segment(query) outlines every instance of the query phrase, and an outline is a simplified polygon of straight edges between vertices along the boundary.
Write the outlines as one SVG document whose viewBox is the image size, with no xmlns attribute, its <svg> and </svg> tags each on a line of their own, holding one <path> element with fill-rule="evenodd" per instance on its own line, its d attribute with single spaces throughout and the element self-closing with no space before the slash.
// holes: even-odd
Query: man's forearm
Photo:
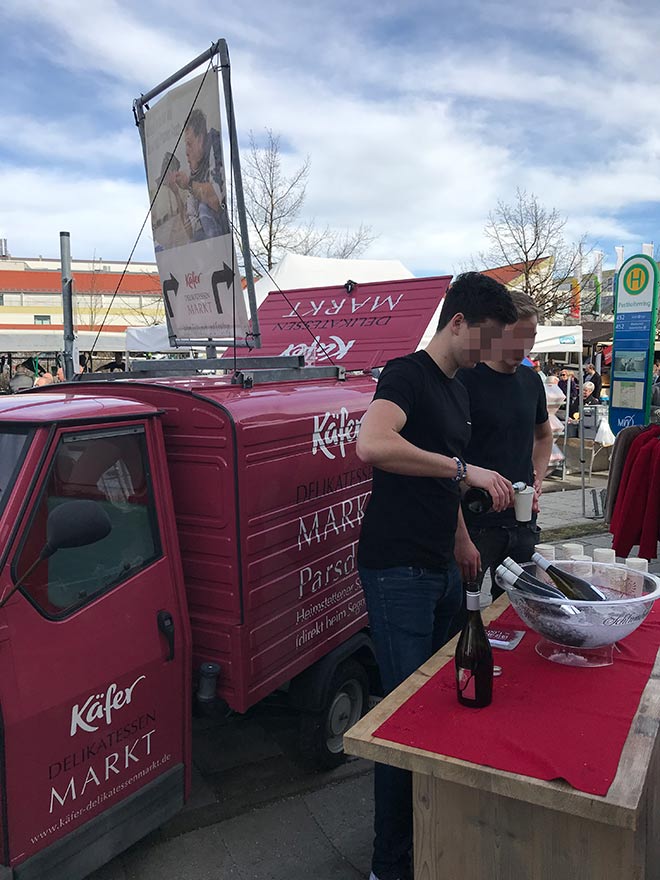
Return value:
<svg viewBox="0 0 660 880">
<path fill-rule="evenodd" d="M 407 476 L 413 476 L 443 478 L 451 478 L 457 476 L 457 466 L 455 461 L 450 457 L 420 449 L 405 439 L 395 430 L 388 435 L 372 439 L 367 445 L 360 436 L 358 440 L 358 456 L 366 463 L 386 471 Z"/>
<path fill-rule="evenodd" d="M 553 441 L 553 437 L 550 430 L 541 437 L 535 439 L 534 443 L 532 458 L 535 475 L 539 483 L 542 482 L 546 475 L 552 449 Z"/>
</svg>

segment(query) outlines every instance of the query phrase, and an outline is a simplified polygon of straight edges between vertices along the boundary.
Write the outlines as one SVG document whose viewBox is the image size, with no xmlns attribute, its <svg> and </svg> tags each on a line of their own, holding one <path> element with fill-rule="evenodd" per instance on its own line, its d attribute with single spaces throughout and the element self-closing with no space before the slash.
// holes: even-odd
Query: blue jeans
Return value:
<svg viewBox="0 0 660 880">
<path fill-rule="evenodd" d="M 409 566 L 374 570 L 360 566 L 359 571 L 367 605 L 370 629 L 385 695 L 393 690 L 425 662 L 447 641 L 451 623 L 462 602 L 462 585 L 458 566 L 453 562 L 444 569 L 434 570 Z M 411 772 L 376 763 L 375 768 L 375 834 L 372 872 L 381 880 L 395 880 L 410 876 L 410 857 L 412 846 L 412 783 Z"/>
</svg>

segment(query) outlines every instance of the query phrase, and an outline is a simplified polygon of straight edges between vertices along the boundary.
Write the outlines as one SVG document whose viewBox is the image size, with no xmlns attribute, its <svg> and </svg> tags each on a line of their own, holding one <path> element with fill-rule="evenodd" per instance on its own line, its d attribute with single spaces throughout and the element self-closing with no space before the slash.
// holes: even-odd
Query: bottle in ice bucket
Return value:
<svg viewBox="0 0 660 880">
<path fill-rule="evenodd" d="M 519 590 L 535 595 L 548 598 L 565 598 L 565 594 L 556 587 L 541 581 L 527 572 L 519 565 L 508 557 L 496 570 L 496 574 L 501 582 L 514 587 Z"/>
<path fill-rule="evenodd" d="M 599 589 L 585 580 L 548 561 L 538 553 L 533 553 L 532 560 L 548 575 L 563 594 L 574 601 L 597 601 L 607 599 L 606 595 Z"/>
<path fill-rule="evenodd" d="M 492 652 L 481 617 L 480 608 L 480 588 L 475 582 L 466 584 L 467 620 L 459 638 L 455 656 L 457 695 L 459 703 L 467 707 L 480 708 L 490 705 L 492 699 L 493 677 L 493 661 Z"/>
</svg>

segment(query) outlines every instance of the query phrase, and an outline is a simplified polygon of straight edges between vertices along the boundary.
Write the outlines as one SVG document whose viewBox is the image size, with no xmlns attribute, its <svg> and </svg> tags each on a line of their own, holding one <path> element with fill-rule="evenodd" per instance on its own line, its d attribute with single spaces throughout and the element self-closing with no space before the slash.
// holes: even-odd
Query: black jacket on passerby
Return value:
<svg viewBox="0 0 660 880">
<path fill-rule="evenodd" d="M 599 402 L 602 388 L 602 378 L 600 374 L 595 371 L 592 375 L 587 372 L 585 374 L 585 382 L 588 381 L 593 383 L 595 387 L 591 395 L 595 398 L 595 402 Z"/>
</svg>

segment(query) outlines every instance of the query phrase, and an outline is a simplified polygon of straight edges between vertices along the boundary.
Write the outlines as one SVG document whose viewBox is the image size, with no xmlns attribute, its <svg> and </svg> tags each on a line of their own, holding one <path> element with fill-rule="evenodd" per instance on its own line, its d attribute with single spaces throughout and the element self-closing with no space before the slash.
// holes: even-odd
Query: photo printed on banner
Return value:
<svg viewBox="0 0 660 880">
<path fill-rule="evenodd" d="M 244 336 L 248 330 L 248 321 L 238 264 L 235 257 L 227 204 L 227 190 L 224 166 L 217 73 L 210 71 L 170 91 L 146 113 L 144 130 L 147 174 L 155 252 L 169 325 L 177 338 L 232 338 L 235 326 L 237 335 Z"/>
</svg>

